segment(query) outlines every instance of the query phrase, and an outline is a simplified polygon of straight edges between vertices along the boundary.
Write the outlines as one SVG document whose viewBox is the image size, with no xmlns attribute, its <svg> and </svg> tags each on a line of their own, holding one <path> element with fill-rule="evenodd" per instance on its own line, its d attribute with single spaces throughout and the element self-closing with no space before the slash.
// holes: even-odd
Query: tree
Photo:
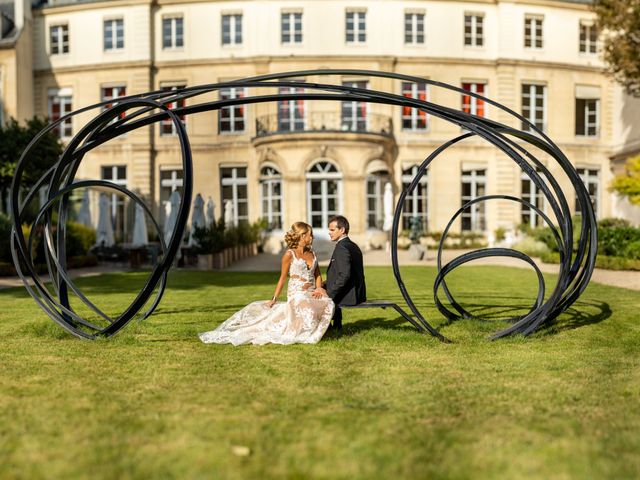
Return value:
<svg viewBox="0 0 640 480">
<path fill-rule="evenodd" d="M 16 167 L 22 153 L 31 141 L 48 123 L 46 119 L 35 117 L 27 121 L 26 126 L 21 126 L 15 119 L 11 119 L 4 125 L 0 127 L 0 191 L 3 199 L 7 198 L 7 192 L 10 187 Z M 21 186 L 28 188 L 34 185 L 49 168 L 57 161 L 63 150 L 62 144 L 56 133 L 50 132 L 40 140 L 36 147 L 23 174 Z"/>
<path fill-rule="evenodd" d="M 597 0 L 594 6 L 598 19 L 597 24 L 598 28 L 603 34 L 603 55 L 609 72 L 615 80 L 625 87 L 628 93 L 635 96 L 640 96 L 640 0 Z"/>
<path fill-rule="evenodd" d="M 636 205 L 640 205 L 640 155 L 627 159 L 625 166 L 625 173 L 615 177 L 611 183 L 610 190 L 615 191 L 621 195 L 627 197 L 630 203 Z"/>
</svg>

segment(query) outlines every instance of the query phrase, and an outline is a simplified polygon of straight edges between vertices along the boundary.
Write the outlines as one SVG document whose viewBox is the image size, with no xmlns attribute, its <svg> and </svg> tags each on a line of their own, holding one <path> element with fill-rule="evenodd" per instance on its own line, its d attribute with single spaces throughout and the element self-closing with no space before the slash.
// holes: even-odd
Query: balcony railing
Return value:
<svg viewBox="0 0 640 480">
<path fill-rule="evenodd" d="M 261 116 L 256 119 L 256 137 L 262 137 L 277 134 L 289 134 L 323 132 L 362 133 L 368 133 L 393 137 L 393 126 L 391 117 L 383 115 L 370 113 L 363 117 L 344 117 L 338 113 L 311 112 L 306 114 L 304 118 L 292 118 L 280 116 L 276 114 Z"/>
</svg>

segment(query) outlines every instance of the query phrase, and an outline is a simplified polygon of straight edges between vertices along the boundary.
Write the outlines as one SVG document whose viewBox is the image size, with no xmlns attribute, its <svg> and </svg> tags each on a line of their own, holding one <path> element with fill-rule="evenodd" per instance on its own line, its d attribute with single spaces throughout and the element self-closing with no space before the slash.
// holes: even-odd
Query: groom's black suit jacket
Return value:
<svg viewBox="0 0 640 480">
<path fill-rule="evenodd" d="M 329 296 L 337 306 L 344 305 L 356 305 L 366 301 L 366 291 L 362 253 L 359 247 L 347 237 L 336 243 L 327 271 L 326 290 Z"/>
</svg>

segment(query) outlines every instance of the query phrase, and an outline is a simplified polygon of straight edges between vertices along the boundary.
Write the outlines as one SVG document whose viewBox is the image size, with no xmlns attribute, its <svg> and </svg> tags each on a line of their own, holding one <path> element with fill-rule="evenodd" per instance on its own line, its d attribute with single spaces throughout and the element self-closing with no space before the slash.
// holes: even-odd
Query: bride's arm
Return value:
<svg viewBox="0 0 640 480">
<path fill-rule="evenodd" d="M 327 296 L 327 292 L 326 291 L 322 286 L 322 278 L 320 270 L 319 265 L 316 264 L 316 267 L 314 272 L 315 282 L 316 287 L 315 290 L 312 295 L 316 298 L 319 298 L 323 296 Z"/>
<path fill-rule="evenodd" d="M 280 277 L 276 286 L 273 298 L 266 303 L 269 307 L 273 306 L 276 302 L 276 300 L 280 294 L 284 285 L 291 263 L 291 255 L 288 251 L 282 256 L 281 268 L 281 272 Z"/>
</svg>

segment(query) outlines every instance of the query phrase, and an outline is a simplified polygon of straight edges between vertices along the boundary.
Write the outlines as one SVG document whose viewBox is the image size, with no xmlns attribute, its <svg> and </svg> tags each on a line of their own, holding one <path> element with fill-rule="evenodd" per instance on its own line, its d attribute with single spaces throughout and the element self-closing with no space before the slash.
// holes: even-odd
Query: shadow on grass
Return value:
<svg viewBox="0 0 640 480">
<path fill-rule="evenodd" d="M 415 331 L 416 333 L 420 333 L 409 323 L 401 317 L 392 320 L 382 317 L 375 317 L 373 318 L 361 319 L 354 322 L 345 322 L 342 329 L 338 330 L 329 329 L 323 338 L 338 338 L 355 336 L 365 331 L 373 329 L 378 329 L 400 331 Z"/>
<path fill-rule="evenodd" d="M 611 317 L 612 311 L 608 303 L 591 300 L 588 301 L 582 300 L 576 302 L 562 314 L 551 322 L 543 326 L 539 329 L 540 335 L 545 336 L 575 329 L 582 327 L 599 323 Z"/>
<path fill-rule="evenodd" d="M 542 337 L 599 323 L 607 319 L 612 315 L 612 311 L 608 303 L 597 301 L 578 301 L 554 320 L 541 325 L 536 332 Z M 469 322 L 474 322 L 485 325 L 493 323 L 497 324 L 502 323 L 506 325 L 510 322 L 515 323 L 528 313 L 531 307 L 527 305 L 521 305 L 499 306 L 475 303 L 462 305 L 473 317 L 466 319 L 446 319 L 438 325 L 437 330 L 441 332 L 445 328 L 463 320 Z"/>
</svg>

